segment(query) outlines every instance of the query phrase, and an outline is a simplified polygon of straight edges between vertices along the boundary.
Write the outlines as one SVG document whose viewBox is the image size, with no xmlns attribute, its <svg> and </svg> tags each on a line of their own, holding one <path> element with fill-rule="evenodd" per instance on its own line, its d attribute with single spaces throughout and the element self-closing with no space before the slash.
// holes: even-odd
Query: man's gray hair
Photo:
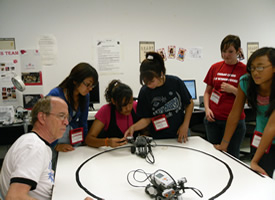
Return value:
<svg viewBox="0 0 275 200">
<path fill-rule="evenodd" d="M 31 123 L 33 127 L 35 123 L 38 119 L 37 115 L 38 115 L 39 112 L 44 112 L 42 113 L 49 114 L 51 111 L 51 97 L 49 96 L 45 96 L 47 97 L 44 97 L 38 100 L 36 104 L 34 106 L 31 113 Z"/>
</svg>

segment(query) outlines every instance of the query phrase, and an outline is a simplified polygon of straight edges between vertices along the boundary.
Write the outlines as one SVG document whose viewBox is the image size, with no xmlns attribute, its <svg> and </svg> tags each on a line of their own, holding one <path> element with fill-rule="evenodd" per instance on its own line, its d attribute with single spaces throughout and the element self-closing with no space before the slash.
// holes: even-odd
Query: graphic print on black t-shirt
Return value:
<svg viewBox="0 0 275 200">
<path fill-rule="evenodd" d="M 156 116 L 164 113 L 166 114 L 166 118 L 173 116 L 173 111 L 177 113 L 181 110 L 182 107 L 181 98 L 177 91 L 176 93 L 175 91 L 175 96 L 173 91 L 169 91 L 169 96 L 173 97 L 173 98 L 167 101 L 167 98 L 162 96 L 154 97 L 152 100 L 152 111 L 154 116 Z"/>
</svg>

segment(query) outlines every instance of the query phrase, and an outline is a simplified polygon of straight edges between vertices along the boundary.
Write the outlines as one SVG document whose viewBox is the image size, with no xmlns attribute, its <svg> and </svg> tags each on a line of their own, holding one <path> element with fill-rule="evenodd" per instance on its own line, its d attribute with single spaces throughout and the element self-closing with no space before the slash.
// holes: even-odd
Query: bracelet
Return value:
<svg viewBox="0 0 275 200">
<path fill-rule="evenodd" d="M 230 142 L 223 139 L 222 140 L 223 142 L 228 143 Z"/>
<path fill-rule="evenodd" d="M 105 140 L 105 146 L 109 146 L 108 143 L 108 136 Z"/>
</svg>

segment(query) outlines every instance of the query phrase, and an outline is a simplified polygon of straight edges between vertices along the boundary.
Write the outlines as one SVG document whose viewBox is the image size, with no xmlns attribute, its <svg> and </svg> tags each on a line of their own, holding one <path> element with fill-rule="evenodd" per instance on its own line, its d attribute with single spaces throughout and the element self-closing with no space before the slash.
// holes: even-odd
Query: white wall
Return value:
<svg viewBox="0 0 275 200">
<path fill-rule="evenodd" d="M 140 89 L 139 78 L 139 41 L 155 41 L 156 49 L 173 44 L 184 48 L 203 47 L 203 58 L 199 60 L 186 59 L 183 63 L 173 59 L 166 62 L 167 74 L 174 74 L 184 79 L 196 79 L 198 95 L 203 95 L 205 87 L 203 80 L 211 64 L 220 60 L 219 46 L 222 39 L 228 34 L 235 34 L 241 37 L 243 49 L 246 57 L 246 42 L 259 42 L 260 46 L 275 46 L 275 23 L 275 0 L 269 0 L 177 0 L 60 0 L 0 0 L 0 37 L 15 37 L 17 49 L 32 49 L 37 48 L 37 39 L 43 34 L 52 34 L 57 38 L 58 55 L 56 65 L 49 67 L 43 67 L 44 85 L 42 94 L 46 94 L 63 80 L 77 63 L 85 61 L 90 63 L 97 69 L 94 44 L 95 40 L 102 37 L 120 39 L 122 47 L 122 55 L 121 68 L 124 73 L 120 75 L 100 75 L 101 98 L 102 102 L 98 107 L 104 103 L 103 92 L 108 83 L 116 77 L 131 86 L 136 97 Z"/>
</svg>

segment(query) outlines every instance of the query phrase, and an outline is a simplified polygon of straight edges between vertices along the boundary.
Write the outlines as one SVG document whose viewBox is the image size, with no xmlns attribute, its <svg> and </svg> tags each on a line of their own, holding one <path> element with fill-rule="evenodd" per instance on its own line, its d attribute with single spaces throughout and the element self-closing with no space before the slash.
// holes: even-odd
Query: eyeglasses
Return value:
<svg viewBox="0 0 275 200">
<path fill-rule="evenodd" d="M 256 66 L 250 66 L 249 70 L 252 72 L 256 71 L 255 70 L 259 72 L 263 71 L 264 69 L 269 67 L 273 65 L 269 65 L 267 66 L 260 66 L 254 67 Z"/>
<path fill-rule="evenodd" d="M 71 120 L 71 116 L 69 114 L 59 113 L 55 114 L 57 113 L 48 113 L 46 114 L 50 114 L 55 116 L 61 120 L 61 121 L 68 120 L 69 123 Z"/>
<path fill-rule="evenodd" d="M 92 83 L 87 84 L 89 83 L 85 83 L 84 80 L 82 83 L 88 88 L 94 89 L 93 88 L 97 85 L 93 85 Z"/>
</svg>

